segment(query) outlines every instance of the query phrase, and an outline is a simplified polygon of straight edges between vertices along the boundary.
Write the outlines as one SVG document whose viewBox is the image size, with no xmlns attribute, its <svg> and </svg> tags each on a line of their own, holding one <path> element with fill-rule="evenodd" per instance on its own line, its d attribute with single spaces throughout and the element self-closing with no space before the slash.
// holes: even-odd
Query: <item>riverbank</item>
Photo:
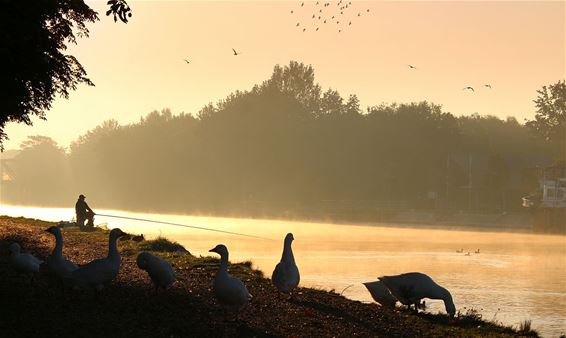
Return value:
<svg viewBox="0 0 566 338">
<path fill-rule="evenodd" d="M 55 223 L 21 218 L 13 218 L 2 216 L 0 220 L 0 291 L 3 297 L 4 314 L 0 318 L 0 331 L 5 336 L 27 336 L 31 335 L 54 336 L 78 335 L 83 336 L 220 336 L 341 337 L 394 337 L 456 337 L 471 336 L 504 337 L 525 335 L 510 328 L 483 321 L 473 314 L 461 315 L 455 323 L 449 323 L 447 315 L 415 314 L 401 310 L 385 310 L 374 304 L 367 304 L 347 299 L 332 291 L 300 288 L 291 300 L 280 300 L 269 280 L 263 277 L 261 272 L 251 268 L 249 263 L 232 264 L 229 268 L 230 272 L 242 279 L 254 297 L 235 322 L 226 321 L 212 294 L 211 284 L 219 262 L 215 257 L 194 257 L 187 253 L 167 252 L 156 253 L 172 262 L 179 278 L 171 290 L 156 296 L 151 295 L 150 281 L 145 272 L 138 269 L 134 261 L 140 250 L 148 247 L 148 242 L 119 241 L 119 249 L 122 255 L 122 266 L 116 281 L 96 299 L 87 294 L 68 292 L 63 295 L 57 287 L 41 276 L 35 282 L 33 288 L 27 284 L 27 280 L 13 272 L 7 263 L 7 244 L 13 241 L 19 242 L 24 250 L 44 259 L 51 251 L 55 242 L 51 235 L 42 231 Z M 65 240 L 64 255 L 80 265 L 107 254 L 107 232 L 100 230 L 88 233 L 69 228 L 63 230 Z"/>
</svg>

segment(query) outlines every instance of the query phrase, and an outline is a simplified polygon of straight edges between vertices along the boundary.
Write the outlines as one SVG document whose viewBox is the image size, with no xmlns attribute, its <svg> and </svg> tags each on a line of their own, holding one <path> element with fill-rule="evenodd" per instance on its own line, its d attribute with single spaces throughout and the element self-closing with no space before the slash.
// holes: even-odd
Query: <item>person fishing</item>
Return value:
<svg viewBox="0 0 566 338">
<path fill-rule="evenodd" d="M 95 213 L 93 211 L 88 205 L 85 200 L 86 197 L 82 194 L 80 194 L 78 199 L 75 205 L 76 217 L 77 225 L 82 229 L 88 228 L 92 229 L 94 226 L 94 217 Z M 84 221 L 87 220 L 86 228 L 85 226 Z"/>
</svg>

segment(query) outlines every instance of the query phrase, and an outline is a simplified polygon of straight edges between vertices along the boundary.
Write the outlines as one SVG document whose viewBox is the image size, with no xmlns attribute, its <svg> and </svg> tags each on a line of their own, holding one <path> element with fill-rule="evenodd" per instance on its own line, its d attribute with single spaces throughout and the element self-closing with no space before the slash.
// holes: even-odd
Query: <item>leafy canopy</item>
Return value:
<svg viewBox="0 0 566 338">
<path fill-rule="evenodd" d="M 538 92 L 538 96 L 534 101 L 537 109 L 535 120 L 525 123 L 529 128 L 546 141 L 566 143 L 566 82 L 563 80 L 549 86 L 543 86 Z"/>
<path fill-rule="evenodd" d="M 69 91 L 75 90 L 80 83 L 94 85 L 87 77 L 86 71 L 74 56 L 65 54 L 68 43 L 76 43 L 76 37 L 88 37 L 89 31 L 85 24 L 99 20 L 97 13 L 81 0 L 39 0 L 35 1 L 1 0 L 0 7 L 0 65 L 0 150 L 3 150 L 3 143 L 7 138 L 4 128 L 7 122 L 16 122 L 31 125 L 33 115 L 46 120 L 45 112 L 51 107 L 52 102 L 57 94 L 65 98 L 69 97 Z M 107 15 L 113 14 L 116 22 L 117 17 L 127 23 L 126 16 L 131 17 L 130 9 L 124 0 L 110 0 Z"/>
</svg>

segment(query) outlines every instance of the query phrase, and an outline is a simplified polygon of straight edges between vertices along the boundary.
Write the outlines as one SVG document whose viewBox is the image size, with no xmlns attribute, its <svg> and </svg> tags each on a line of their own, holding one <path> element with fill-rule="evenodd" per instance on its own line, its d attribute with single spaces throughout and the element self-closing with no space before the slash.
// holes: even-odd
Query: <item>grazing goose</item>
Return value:
<svg viewBox="0 0 566 338">
<path fill-rule="evenodd" d="M 387 287 L 385 286 L 383 282 L 379 281 L 372 282 L 367 282 L 363 283 L 370 293 L 373 299 L 382 306 L 390 308 L 394 308 L 397 300 L 391 293 Z"/>
<path fill-rule="evenodd" d="M 132 241 L 136 242 L 140 242 L 145 240 L 145 238 L 143 234 L 135 236 L 131 237 Z"/>
<path fill-rule="evenodd" d="M 73 271 L 69 279 L 70 284 L 81 289 L 92 289 L 96 292 L 100 291 L 104 286 L 112 281 L 117 275 L 119 271 L 121 258 L 117 248 L 117 239 L 126 234 L 116 227 L 110 231 L 109 238 L 109 247 L 108 256 L 105 258 L 95 260 L 85 265 L 79 267 L 77 270 Z"/>
<path fill-rule="evenodd" d="M 55 236 L 56 243 L 53 251 L 51 255 L 47 258 L 46 263 L 47 270 L 52 274 L 62 281 L 64 277 L 69 277 L 73 271 L 79 267 L 72 262 L 64 258 L 62 253 L 63 243 L 63 238 L 60 228 L 53 226 L 45 230 Z"/>
<path fill-rule="evenodd" d="M 42 261 L 32 255 L 28 253 L 21 253 L 21 246 L 17 243 L 13 243 L 9 246 L 10 256 L 9 261 L 11 266 L 18 272 L 23 273 L 35 273 L 39 272 L 39 268 Z"/>
<path fill-rule="evenodd" d="M 272 275 L 272 281 L 279 291 L 285 293 L 290 293 L 299 284 L 300 276 L 298 268 L 295 261 L 291 245 L 294 238 L 292 233 L 288 233 L 285 238 L 281 260 L 276 266 Z"/>
<path fill-rule="evenodd" d="M 149 275 L 153 282 L 155 287 L 155 292 L 157 293 L 159 286 L 165 290 L 167 290 L 174 283 L 176 279 L 176 275 L 170 263 L 163 259 L 155 256 L 147 252 L 143 252 L 138 255 L 136 262 L 139 268 L 146 271 Z"/>
<path fill-rule="evenodd" d="M 416 312 L 421 305 L 421 299 L 425 298 L 436 299 L 440 299 L 444 301 L 447 313 L 452 317 L 455 315 L 456 310 L 450 292 L 436 283 L 426 274 L 415 272 L 392 276 L 385 276 L 377 278 L 384 283 L 389 290 L 402 304 L 410 306 L 411 304 L 415 304 L 415 310 Z"/>
<path fill-rule="evenodd" d="M 229 254 L 227 247 L 223 244 L 219 244 L 214 248 L 208 251 L 218 253 L 221 257 L 220 265 L 213 283 L 213 291 L 220 304 L 224 306 L 225 308 L 233 311 L 237 311 L 247 304 L 250 295 L 246 287 L 241 280 L 230 275 L 227 270 Z"/>
</svg>

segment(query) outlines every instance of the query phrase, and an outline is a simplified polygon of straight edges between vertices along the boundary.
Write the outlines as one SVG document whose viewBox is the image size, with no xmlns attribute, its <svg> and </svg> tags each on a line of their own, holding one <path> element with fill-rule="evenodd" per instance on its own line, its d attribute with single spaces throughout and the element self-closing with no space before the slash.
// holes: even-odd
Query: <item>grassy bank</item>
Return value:
<svg viewBox="0 0 566 338">
<path fill-rule="evenodd" d="M 0 317 L 0 337 L 19 336 L 151 336 L 184 337 L 188 336 L 305 337 L 465 337 L 498 337 L 521 336 L 527 333 L 485 322 L 472 315 L 462 316 L 451 324 L 445 315 L 415 314 L 402 310 L 385 310 L 374 304 L 367 304 L 347 299 L 334 292 L 301 287 L 291 300 L 280 300 L 270 281 L 248 263 L 231 264 L 229 271 L 243 280 L 253 297 L 236 321 L 225 321 L 222 310 L 215 301 L 211 287 L 218 264 L 217 257 L 196 257 L 186 253 L 167 251 L 172 247 L 163 242 L 153 245 L 147 242 L 119 241 L 119 249 L 122 255 L 122 266 L 117 279 L 96 298 L 89 294 L 73 291 L 62 293 L 60 288 L 46 277 L 40 276 L 31 287 L 27 279 L 15 273 L 8 264 L 7 245 L 13 241 L 20 242 L 23 250 L 42 258 L 49 255 L 54 245 L 52 234 L 42 231 L 55 223 L 21 218 L 0 217 L 0 294 L 2 298 L 2 309 Z M 105 231 L 84 232 L 67 228 L 62 231 L 65 239 L 64 256 L 80 265 L 107 255 L 107 235 Z M 168 292 L 153 295 L 149 278 L 145 272 L 137 268 L 135 261 L 138 252 L 149 249 L 161 251 L 152 251 L 173 263 L 179 279 Z"/>
</svg>

